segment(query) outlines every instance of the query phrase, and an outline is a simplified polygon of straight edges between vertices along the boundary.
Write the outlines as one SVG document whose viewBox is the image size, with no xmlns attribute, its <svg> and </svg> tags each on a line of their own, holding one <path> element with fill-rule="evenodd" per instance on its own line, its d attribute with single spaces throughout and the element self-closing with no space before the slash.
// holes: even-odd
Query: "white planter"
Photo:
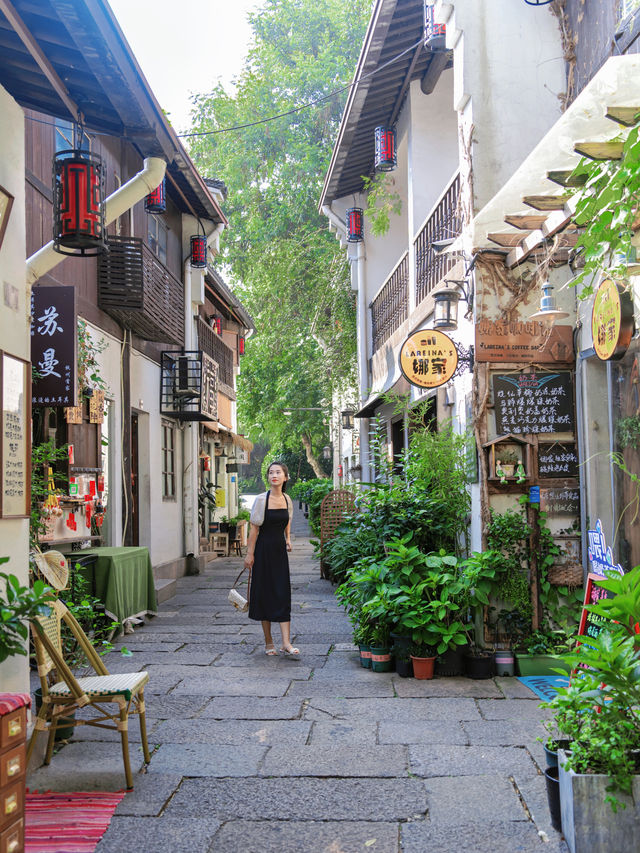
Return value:
<svg viewBox="0 0 640 853">
<path fill-rule="evenodd" d="M 625 809 L 619 808 L 616 814 L 605 799 L 608 794 L 605 787 L 610 783 L 607 775 L 577 774 L 573 771 L 564 769 L 566 754 L 564 750 L 558 750 L 560 799 L 561 805 L 562 831 L 571 853 L 613 853 L 619 851 L 640 851 L 640 776 L 634 777 L 632 790 L 634 799 L 622 794 L 615 794 L 618 800 L 627 804 Z"/>
</svg>

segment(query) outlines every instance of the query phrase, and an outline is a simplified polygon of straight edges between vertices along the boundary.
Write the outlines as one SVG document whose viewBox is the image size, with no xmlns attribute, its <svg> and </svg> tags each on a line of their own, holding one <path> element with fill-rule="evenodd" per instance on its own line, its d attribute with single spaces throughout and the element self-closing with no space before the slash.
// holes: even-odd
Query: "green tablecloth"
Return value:
<svg viewBox="0 0 640 853">
<path fill-rule="evenodd" d="M 91 571 L 95 571 L 95 595 L 104 603 L 107 614 L 120 623 L 130 618 L 157 612 L 156 594 L 149 552 L 146 547 L 98 547 L 81 551 L 82 556 L 93 554 L 97 556 L 95 567 L 84 569 L 81 573 L 90 580 Z"/>
</svg>

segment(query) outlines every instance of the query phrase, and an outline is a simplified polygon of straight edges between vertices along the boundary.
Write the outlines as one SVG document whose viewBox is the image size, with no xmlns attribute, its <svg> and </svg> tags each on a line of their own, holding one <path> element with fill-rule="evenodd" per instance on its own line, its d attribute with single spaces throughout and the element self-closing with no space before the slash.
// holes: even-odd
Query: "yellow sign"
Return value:
<svg viewBox="0 0 640 853">
<path fill-rule="evenodd" d="M 622 358 L 628 347 L 633 333 L 633 307 L 628 293 L 621 287 L 611 280 L 605 279 L 601 284 L 596 292 L 592 314 L 592 334 L 595 353 L 602 360 L 614 360 Z"/>
<path fill-rule="evenodd" d="M 434 388 L 443 385 L 451 379 L 456 370 L 458 363 L 458 354 L 454 342 L 445 334 L 439 331 L 426 329 L 413 333 L 402 345 L 400 353 L 400 367 L 402 372 L 411 384 L 425 388 Z"/>
</svg>

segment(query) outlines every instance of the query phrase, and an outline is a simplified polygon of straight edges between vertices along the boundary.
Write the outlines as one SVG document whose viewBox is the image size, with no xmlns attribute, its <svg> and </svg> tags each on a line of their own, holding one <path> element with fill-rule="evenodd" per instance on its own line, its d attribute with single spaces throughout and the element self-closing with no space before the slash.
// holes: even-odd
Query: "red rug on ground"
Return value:
<svg viewBox="0 0 640 853">
<path fill-rule="evenodd" d="M 125 796 L 124 792 L 115 793 L 107 792 L 75 793 L 31 793 L 27 791 L 25 805 L 25 853 L 93 853 L 99 841 L 106 830 L 117 805 Z"/>
</svg>

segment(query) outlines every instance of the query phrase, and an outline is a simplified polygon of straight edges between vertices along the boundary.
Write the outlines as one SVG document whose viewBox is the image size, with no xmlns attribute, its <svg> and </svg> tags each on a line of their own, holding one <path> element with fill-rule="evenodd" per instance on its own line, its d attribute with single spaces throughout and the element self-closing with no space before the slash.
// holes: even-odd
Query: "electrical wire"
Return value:
<svg viewBox="0 0 640 853">
<path fill-rule="evenodd" d="M 287 116 L 295 114 L 325 101 L 347 90 L 372 77 L 417 48 L 422 42 L 422 38 L 414 44 L 378 67 L 348 84 L 337 89 L 328 94 L 286 111 L 257 121 L 215 130 L 176 134 L 181 138 L 209 136 L 253 127 L 268 123 Z"/>
</svg>

